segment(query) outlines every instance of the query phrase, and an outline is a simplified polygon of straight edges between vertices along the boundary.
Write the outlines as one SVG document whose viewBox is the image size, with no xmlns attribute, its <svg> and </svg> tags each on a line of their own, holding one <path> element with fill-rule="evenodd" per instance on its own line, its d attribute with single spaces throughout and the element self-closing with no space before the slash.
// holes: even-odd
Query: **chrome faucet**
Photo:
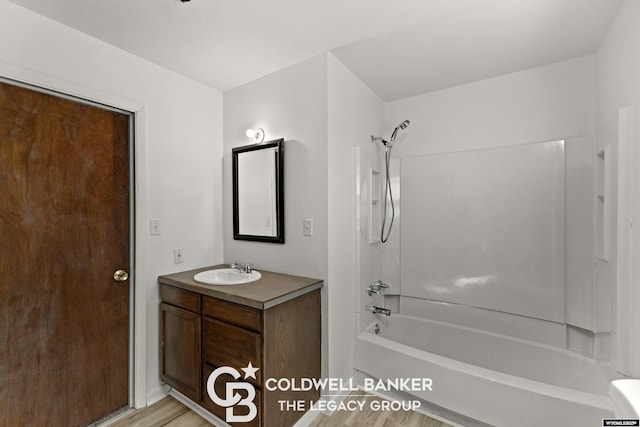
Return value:
<svg viewBox="0 0 640 427">
<path fill-rule="evenodd" d="M 235 261 L 234 261 L 230 264 L 230 268 L 243 273 L 251 274 L 253 270 L 253 266 L 250 264 L 243 264 L 239 262 Z"/>
<path fill-rule="evenodd" d="M 391 314 L 391 310 L 389 309 L 376 306 L 370 306 L 372 307 L 367 307 L 368 310 L 375 314 L 383 314 L 387 316 L 390 316 Z"/>
<path fill-rule="evenodd" d="M 366 290 L 369 296 L 375 295 L 379 295 L 381 291 L 381 289 L 385 289 L 390 287 L 389 286 L 381 281 L 382 280 L 377 280 L 379 281 L 369 284 L 369 285 Z"/>
</svg>

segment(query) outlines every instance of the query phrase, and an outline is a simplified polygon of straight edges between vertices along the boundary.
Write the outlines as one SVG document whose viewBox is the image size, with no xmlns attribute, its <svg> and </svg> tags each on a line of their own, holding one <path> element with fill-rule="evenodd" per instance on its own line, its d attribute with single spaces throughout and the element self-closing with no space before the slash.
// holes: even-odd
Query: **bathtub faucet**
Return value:
<svg viewBox="0 0 640 427">
<path fill-rule="evenodd" d="M 389 286 L 381 281 L 382 280 L 377 280 L 379 281 L 370 284 L 366 290 L 369 296 L 372 296 L 373 294 L 378 295 L 380 294 L 381 289 L 385 289 L 390 287 Z"/>
<path fill-rule="evenodd" d="M 375 314 L 383 314 L 387 316 L 390 316 L 391 314 L 391 310 L 389 309 L 384 308 L 376 306 L 372 306 L 367 309 Z"/>
</svg>

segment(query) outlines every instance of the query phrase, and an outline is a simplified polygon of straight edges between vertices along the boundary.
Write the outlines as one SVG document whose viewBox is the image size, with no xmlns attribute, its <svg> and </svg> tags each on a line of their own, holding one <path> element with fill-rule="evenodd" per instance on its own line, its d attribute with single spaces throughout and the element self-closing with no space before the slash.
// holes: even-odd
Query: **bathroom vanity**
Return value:
<svg viewBox="0 0 640 427">
<path fill-rule="evenodd" d="M 227 409 L 214 403 L 207 392 L 207 379 L 216 368 L 229 367 L 241 374 L 236 380 L 229 373 L 218 376 L 215 382 L 216 393 L 223 401 L 227 392 L 226 382 L 249 382 L 243 387 L 230 384 L 233 393 L 238 393 L 244 398 L 248 398 L 248 389 L 255 390 L 254 402 L 258 414 L 251 422 L 228 423 L 232 425 L 275 427 L 292 426 L 309 408 L 309 404 L 319 398 L 320 392 L 314 389 L 306 391 L 281 390 L 275 386 L 277 379 L 321 378 L 321 280 L 261 271 L 262 277 L 254 282 L 236 285 L 207 285 L 196 282 L 192 277 L 199 272 L 228 266 L 221 265 L 162 276 L 158 278 L 160 290 L 160 373 L 162 380 L 199 405 L 224 420 Z M 304 410 L 285 410 L 282 402 L 306 401 Z M 240 404 L 231 407 L 235 416 L 247 415 L 251 407 Z M 252 376 L 242 369 L 260 368 Z"/>
</svg>

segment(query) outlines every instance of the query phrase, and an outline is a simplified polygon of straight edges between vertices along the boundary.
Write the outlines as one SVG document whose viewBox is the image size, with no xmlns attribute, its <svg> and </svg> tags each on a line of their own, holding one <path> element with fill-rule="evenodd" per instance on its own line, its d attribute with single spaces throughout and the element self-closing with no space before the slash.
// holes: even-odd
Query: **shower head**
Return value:
<svg viewBox="0 0 640 427">
<path fill-rule="evenodd" d="M 407 128 L 409 126 L 410 122 L 409 120 L 405 120 L 397 127 L 399 127 L 403 130 Z"/>
<path fill-rule="evenodd" d="M 394 130 L 391 136 L 389 141 L 385 140 L 382 138 L 371 135 L 371 140 L 372 142 L 376 142 L 378 141 L 382 143 L 387 150 L 391 148 L 396 137 L 399 129 L 403 130 L 407 128 L 409 126 L 410 122 L 409 120 L 405 120 L 397 126 Z"/>
<path fill-rule="evenodd" d="M 404 130 L 405 129 L 409 126 L 410 122 L 409 120 L 405 120 L 399 124 L 394 130 L 390 139 L 391 144 L 395 139 L 397 135 L 398 130 L 400 129 Z"/>
</svg>

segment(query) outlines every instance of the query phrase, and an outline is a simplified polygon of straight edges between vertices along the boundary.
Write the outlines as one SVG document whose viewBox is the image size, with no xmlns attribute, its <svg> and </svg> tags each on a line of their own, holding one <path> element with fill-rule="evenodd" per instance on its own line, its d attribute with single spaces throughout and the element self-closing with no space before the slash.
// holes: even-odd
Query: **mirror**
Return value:
<svg viewBox="0 0 640 427">
<path fill-rule="evenodd" d="M 283 138 L 259 144 L 240 147 L 232 149 L 233 199 L 233 215 L 234 239 L 278 243 L 284 243 L 284 175 Z"/>
</svg>

